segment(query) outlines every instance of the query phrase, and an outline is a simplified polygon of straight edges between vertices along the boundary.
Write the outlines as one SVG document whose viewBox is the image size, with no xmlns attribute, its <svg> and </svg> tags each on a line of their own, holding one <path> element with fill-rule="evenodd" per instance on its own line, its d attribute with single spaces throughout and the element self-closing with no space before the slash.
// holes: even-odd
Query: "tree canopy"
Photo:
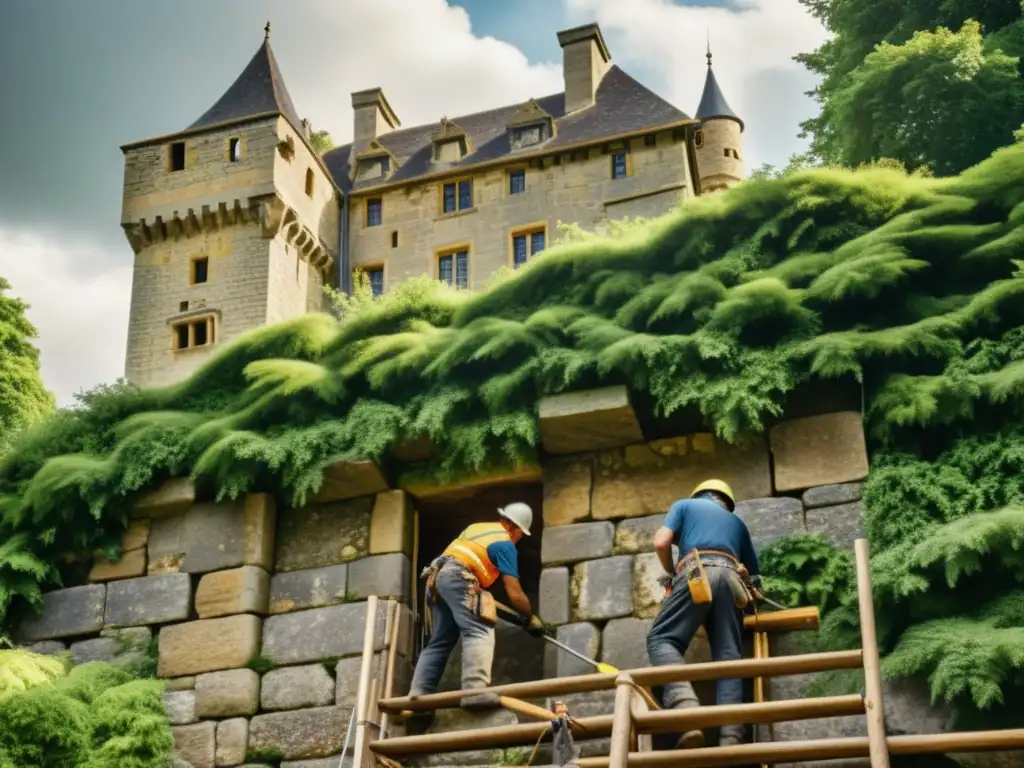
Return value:
<svg viewBox="0 0 1024 768">
<path fill-rule="evenodd" d="M 813 93 L 821 105 L 820 114 L 803 124 L 804 134 L 811 137 L 811 154 L 821 162 L 852 166 L 886 157 L 901 161 L 911 171 L 928 166 L 936 175 L 951 175 L 973 165 L 1014 140 L 1014 133 L 1024 122 L 1024 84 L 1019 57 L 1024 50 L 1024 24 L 1019 0 L 913 0 L 901 4 L 884 0 L 800 0 L 834 35 L 816 51 L 796 57 L 823 80 Z"/>
<path fill-rule="evenodd" d="M 52 409 L 54 404 L 53 396 L 45 389 L 40 373 L 38 350 L 29 341 L 37 336 L 37 331 L 24 314 L 28 307 L 23 301 L 4 294 L 12 288 L 9 282 L 0 276 L 0 457 L 4 452 L 6 446 L 18 431 L 40 419 Z"/>
</svg>

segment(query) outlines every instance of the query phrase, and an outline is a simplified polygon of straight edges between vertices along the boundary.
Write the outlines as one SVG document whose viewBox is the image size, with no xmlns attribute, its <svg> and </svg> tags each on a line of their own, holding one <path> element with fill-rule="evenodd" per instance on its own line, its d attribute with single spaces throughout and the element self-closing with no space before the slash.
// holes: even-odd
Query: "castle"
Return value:
<svg viewBox="0 0 1024 768">
<path fill-rule="evenodd" d="M 665 214 L 686 198 L 728 187 L 743 179 L 742 121 L 729 107 L 713 74 L 709 51 L 704 92 L 693 119 L 614 66 L 598 25 L 590 24 L 557 33 L 563 53 L 564 91 L 504 107 L 404 129 L 380 87 L 353 93 L 353 142 L 319 155 L 312 146 L 310 124 L 299 117 L 272 51 L 268 24 L 263 42 L 239 77 L 207 112 L 182 131 L 126 145 L 122 226 L 135 254 L 125 377 L 140 386 L 168 385 L 189 375 L 220 345 L 253 328 L 323 309 L 325 284 L 348 289 L 354 269 L 363 270 L 376 293 L 423 274 L 462 288 L 479 288 L 502 266 L 518 267 L 546 247 L 558 220 L 598 231 L 607 220 Z"/>
</svg>

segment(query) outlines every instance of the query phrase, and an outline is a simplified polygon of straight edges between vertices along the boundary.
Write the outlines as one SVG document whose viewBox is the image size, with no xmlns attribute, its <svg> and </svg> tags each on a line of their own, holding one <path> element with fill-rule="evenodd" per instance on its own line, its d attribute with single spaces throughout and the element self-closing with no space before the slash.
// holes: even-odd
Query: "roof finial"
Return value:
<svg viewBox="0 0 1024 768">
<path fill-rule="evenodd" d="M 270 34 L 271 30 L 271 23 L 268 18 L 268 20 L 264 28 L 265 34 L 265 41 L 269 41 Z"/>
<path fill-rule="evenodd" d="M 710 33 L 708 29 L 707 36 L 707 51 L 706 55 L 707 61 L 707 66 L 710 68 L 712 65 L 712 55 L 710 45 Z"/>
</svg>

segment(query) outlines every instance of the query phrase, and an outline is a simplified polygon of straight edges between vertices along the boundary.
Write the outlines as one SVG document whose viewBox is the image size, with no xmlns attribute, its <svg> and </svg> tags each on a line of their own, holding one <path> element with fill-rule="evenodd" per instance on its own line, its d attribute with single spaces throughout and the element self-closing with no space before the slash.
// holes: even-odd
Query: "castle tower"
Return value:
<svg viewBox="0 0 1024 768">
<path fill-rule="evenodd" d="M 309 143 L 309 125 L 299 119 L 270 45 L 269 21 L 261 45 L 240 75 L 212 107 L 183 131 L 122 146 L 125 162 L 122 226 L 135 254 L 126 361 L 126 379 L 141 386 L 160 386 L 185 378 L 226 343 L 250 329 L 322 309 L 324 282 L 334 283 L 333 267 L 338 249 L 340 195 L 328 171 Z"/>
<path fill-rule="evenodd" d="M 744 174 L 742 139 L 745 124 L 732 110 L 721 91 L 712 68 L 712 56 L 709 44 L 706 56 L 708 69 L 702 97 L 695 116 L 701 123 L 701 127 L 694 133 L 698 170 L 702 192 L 707 193 L 730 187 L 741 181 Z"/>
</svg>

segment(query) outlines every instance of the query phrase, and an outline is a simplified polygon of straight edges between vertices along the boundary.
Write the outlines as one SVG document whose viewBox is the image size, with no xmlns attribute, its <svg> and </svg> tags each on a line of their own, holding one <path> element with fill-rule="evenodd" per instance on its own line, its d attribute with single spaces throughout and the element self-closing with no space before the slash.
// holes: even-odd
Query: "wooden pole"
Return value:
<svg viewBox="0 0 1024 768">
<path fill-rule="evenodd" d="M 366 768 L 367 764 L 369 738 L 367 734 L 366 721 L 371 693 L 371 676 L 374 659 L 374 652 L 378 597 L 370 596 L 367 602 L 363 652 L 357 696 L 356 734 L 352 764 L 354 768 Z"/>
<path fill-rule="evenodd" d="M 768 635 L 766 631 L 759 630 L 754 632 L 754 652 L 755 658 L 764 659 L 769 657 L 768 639 Z M 764 703 L 765 699 L 765 677 L 756 677 L 754 680 L 754 703 Z M 755 741 L 761 742 L 761 724 L 754 727 Z M 760 768 L 768 768 L 767 763 L 762 763 Z M 771 734 L 771 724 L 767 724 L 770 736 Z M 769 738 L 768 741 L 773 741 L 773 738 Z M 756 614 L 754 619 L 758 618 Z"/>
<path fill-rule="evenodd" d="M 890 764 L 884 721 L 884 705 L 873 601 L 868 544 L 866 539 L 860 538 L 855 541 L 855 553 L 865 686 L 865 703 L 871 768 L 889 768 Z"/>
<path fill-rule="evenodd" d="M 709 728 L 724 725 L 753 724 L 858 715 L 864 713 L 864 701 L 858 694 L 832 697 L 808 698 L 788 701 L 718 705 L 666 710 L 646 713 L 637 717 L 638 728 L 646 733 L 667 733 Z"/>
<path fill-rule="evenodd" d="M 749 659 L 639 668 L 627 672 L 640 686 L 656 685 L 679 681 L 704 681 L 728 678 L 748 678 L 760 675 L 771 677 L 860 668 L 863 664 L 861 652 L 856 650 L 830 652 L 777 657 L 763 660 Z M 480 690 L 502 695 L 526 699 L 608 690 L 615 688 L 616 675 L 608 673 L 592 674 L 533 681 L 496 686 Z M 463 695 L 461 691 L 450 691 L 421 696 L 414 699 L 403 697 L 382 700 L 379 705 L 383 711 L 398 712 L 404 710 L 423 711 L 459 707 Z"/>
<path fill-rule="evenodd" d="M 389 616 L 390 626 L 387 635 L 387 659 L 384 674 L 384 683 L 379 699 L 387 698 L 393 696 L 394 679 L 400 623 L 401 604 L 396 601 L 389 601 Z M 390 725 L 390 714 L 383 711 L 380 715 L 380 730 L 378 737 L 382 739 L 387 738 Z"/>
<path fill-rule="evenodd" d="M 627 768 L 628 758 L 630 750 L 632 730 L 632 715 L 631 704 L 634 694 L 633 681 L 628 673 L 620 673 L 616 680 L 616 691 L 609 757 L 609 768 Z"/>
<path fill-rule="evenodd" d="M 811 631 L 819 630 L 820 622 L 820 613 L 818 607 L 803 607 L 792 609 L 763 612 L 753 615 L 744 617 L 744 627 L 749 630 L 767 632 Z"/>
<path fill-rule="evenodd" d="M 558 716 L 549 710 L 534 704 L 512 697 L 502 696 L 498 698 L 502 707 L 512 712 L 534 720 L 549 722 L 556 720 Z"/>
</svg>

